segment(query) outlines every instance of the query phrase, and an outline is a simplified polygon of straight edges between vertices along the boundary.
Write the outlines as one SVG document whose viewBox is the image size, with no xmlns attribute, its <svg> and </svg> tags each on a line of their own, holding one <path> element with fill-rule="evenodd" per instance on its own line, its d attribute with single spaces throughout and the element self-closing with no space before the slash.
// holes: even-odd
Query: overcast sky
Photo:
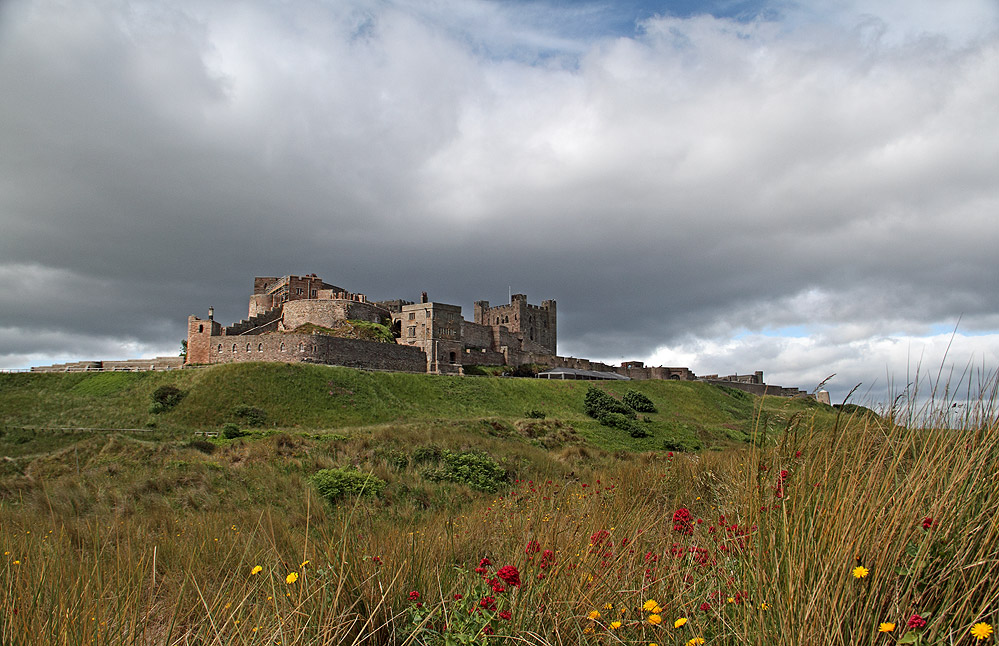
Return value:
<svg viewBox="0 0 999 646">
<path fill-rule="evenodd" d="M 857 384 L 875 400 L 904 385 L 914 372 L 994 371 L 999 365 L 999 7 L 995 0 L 678 1 L 306 0 L 293 2 L 212 0 L 3 0 L 0 4 L 0 369 L 58 362 L 177 354 L 189 314 L 205 315 L 210 304 L 224 324 L 244 318 L 254 275 L 318 274 L 329 282 L 379 299 L 420 297 L 461 305 L 468 319 L 474 299 L 505 303 L 510 291 L 558 301 L 559 351 L 562 355 L 687 367 L 700 374 L 765 371 L 768 382 L 811 389 L 831 373 L 834 400 Z"/>
</svg>

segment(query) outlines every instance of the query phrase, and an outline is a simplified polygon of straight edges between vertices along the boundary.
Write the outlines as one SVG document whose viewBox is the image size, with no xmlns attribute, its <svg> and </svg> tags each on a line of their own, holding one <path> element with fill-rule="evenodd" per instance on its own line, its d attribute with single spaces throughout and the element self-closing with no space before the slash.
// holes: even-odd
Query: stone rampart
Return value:
<svg viewBox="0 0 999 646">
<path fill-rule="evenodd" d="M 284 303 L 283 328 L 287 330 L 293 330 L 302 325 L 309 323 L 325 327 L 333 327 L 338 323 L 344 320 L 361 320 L 380 324 L 389 314 L 386 310 L 372 303 L 345 299 L 310 299 L 291 301 Z"/>
<path fill-rule="evenodd" d="M 388 343 L 382 343 L 320 335 L 284 333 L 275 333 L 255 336 L 245 336 L 237 338 L 215 337 L 211 350 L 210 363 L 224 363 L 258 361 L 305 362 L 370 369 L 415 372 L 427 372 L 427 356 L 420 348 Z"/>
</svg>

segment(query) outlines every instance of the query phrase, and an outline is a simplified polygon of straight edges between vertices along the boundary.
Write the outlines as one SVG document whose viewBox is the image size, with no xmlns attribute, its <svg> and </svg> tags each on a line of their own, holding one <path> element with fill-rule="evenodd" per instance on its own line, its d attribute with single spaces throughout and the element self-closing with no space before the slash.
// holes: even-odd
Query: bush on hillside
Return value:
<svg viewBox="0 0 999 646">
<path fill-rule="evenodd" d="M 237 424 L 229 422 L 222 425 L 221 432 L 222 437 L 226 439 L 234 439 L 248 435 L 248 432 L 241 430 Z"/>
<path fill-rule="evenodd" d="M 169 385 L 163 385 L 154 390 L 151 396 L 152 402 L 149 408 L 149 412 L 155 414 L 165 412 L 173 408 L 182 400 L 186 393 L 175 386 Z"/>
<path fill-rule="evenodd" d="M 532 409 L 525 412 L 525 417 L 531 419 L 546 419 L 546 413 L 536 409 Z"/>
<path fill-rule="evenodd" d="M 374 496 L 380 495 L 388 483 L 370 473 L 364 473 L 349 467 L 331 469 L 322 469 L 311 476 L 310 480 L 322 497 L 334 505 L 342 498 L 359 495 Z"/>
<path fill-rule="evenodd" d="M 651 436 L 651 434 L 644 425 L 622 414 L 612 412 L 605 413 L 597 419 L 602 425 L 628 432 L 632 437 L 639 438 Z"/>
<path fill-rule="evenodd" d="M 265 410 L 245 404 L 239 404 L 233 408 L 232 414 L 238 419 L 250 426 L 261 426 L 266 420 L 267 416 Z"/>
<path fill-rule="evenodd" d="M 628 390 L 622 398 L 622 402 L 637 412 L 650 413 L 656 413 L 657 410 L 653 402 L 645 395 L 639 392 L 632 390 Z"/>
<path fill-rule="evenodd" d="M 591 386 L 587 390 L 584 399 L 584 412 L 589 416 L 599 420 L 601 416 L 610 413 L 617 413 L 634 420 L 637 414 L 625 403 L 616 399 L 601 389 Z"/>
<path fill-rule="evenodd" d="M 496 492 L 507 478 L 505 470 L 487 453 L 479 451 L 470 451 L 454 452 L 444 449 L 441 454 L 440 465 L 426 470 L 423 474 L 426 479 L 433 481 L 448 481 L 462 483 L 476 490 L 491 493 Z"/>
</svg>

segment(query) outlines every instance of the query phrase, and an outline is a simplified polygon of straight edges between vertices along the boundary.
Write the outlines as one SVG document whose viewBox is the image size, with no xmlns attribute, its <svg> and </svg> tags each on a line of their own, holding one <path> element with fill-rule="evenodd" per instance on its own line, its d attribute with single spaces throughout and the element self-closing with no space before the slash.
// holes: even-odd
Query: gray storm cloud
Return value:
<svg viewBox="0 0 999 646">
<path fill-rule="evenodd" d="M 187 315 L 214 305 L 221 319 L 239 319 L 253 274 L 312 273 L 377 298 L 412 298 L 424 289 L 444 302 L 503 301 L 509 289 L 559 301 L 561 352 L 600 359 L 643 358 L 705 372 L 763 369 L 804 386 L 833 372 L 880 377 L 897 358 L 886 338 L 938 349 L 938 329 L 962 320 L 960 348 L 990 362 L 995 356 L 999 303 L 993 287 L 999 222 L 999 33 L 996 7 L 975 1 L 930 7 L 929 3 L 841 5 L 823 14 L 777 5 L 757 20 L 656 16 L 623 34 L 558 33 L 551 13 L 495 3 L 297 3 L 14 2 L 0 6 L 0 227 L 0 367 L 85 357 L 96 349 L 116 355 L 176 347 Z"/>
</svg>

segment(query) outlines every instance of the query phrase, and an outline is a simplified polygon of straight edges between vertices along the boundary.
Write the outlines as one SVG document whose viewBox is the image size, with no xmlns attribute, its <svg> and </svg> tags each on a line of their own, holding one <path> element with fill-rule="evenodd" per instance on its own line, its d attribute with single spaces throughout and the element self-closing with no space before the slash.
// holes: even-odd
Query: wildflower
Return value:
<svg viewBox="0 0 999 646">
<path fill-rule="evenodd" d="M 766 602 L 762 602 L 760 606 L 761 609 L 765 611 L 766 610 L 768 610 L 769 606 Z"/>
<path fill-rule="evenodd" d="M 499 615 L 500 619 L 507 620 L 511 620 L 512 618 L 512 613 L 509 611 L 503 611 L 499 613 Z"/>
<path fill-rule="evenodd" d="M 612 605 L 614 604 L 609 602 L 605 604 L 604 609 L 605 610 L 612 610 L 614 606 Z"/>
<path fill-rule="evenodd" d="M 687 641 L 687 646 L 698 646 L 705 643 L 704 639 L 700 637 L 694 637 Z"/>
<path fill-rule="evenodd" d="M 600 619 L 601 615 L 599 611 L 597 610 L 593 610 L 588 614 L 588 618 L 592 620 L 596 620 Z"/>
<path fill-rule="evenodd" d="M 647 619 L 648 623 L 655 626 L 661 624 L 662 620 L 661 616 L 658 614 L 651 614 Z"/>
<path fill-rule="evenodd" d="M 286 577 L 286 583 L 288 584 L 292 584 L 296 582 L 298 578 L 298 573 L 296 572 L 290 572 Z"/>
<path fill-rule="evenodd" d="M 976 623 L 971 629 L 971 635 L 980 641 L 987 639 L 993 633 L 993 629 L 991 625 L 987 623 L 982 622 L 980 623 Z"/>
<path fill-rule="evenodd" d="M 463 597 L 463 595 L 459 593 L 454 593 L 453 595 L 453 599 L 456 600 L 461 600 Z"/>
<path fill-rule="evenodd" d="M 879 629 L 878 629 L 880 633 L 890 633 L 894 631 L 896 626 L 894 623 L 888 622 L 884 622 L 879 624 Z"/>
<path fill-rule="evenodd" d="M 616 630 L 620 628 L 622 626 L 622 622 L 620 621 L 614 621 L 610 623 L 610 627 L 612 630 Z"/>
<path fill-rule="evenodd" d="M 409 593 L 408 597 L 410 601 L 417 601 L 420 599 L 420 595 L 418 591 L 414 590 Z"/>
<path fill-rule="evenodd" d="M 589 625 L 584 628 L 583 633 L 586 634 L 590 634 L 594 633 L 592 625 Z"/>
<path fill-rule="evenodd" d="M 309 560 L 306 560 L 302 562 L 300 566 L 300 569 L 304 569 L 310 562 Z"/>
<path fill-rule="evenodd" d="M 494 611 L 497 609 L 496 602 L 495 598 L 490 596 L 485 596 L 480 600 L 479 605 L 486 610 Z"/>
<path fill-rule="evenodd" d="M 683 617 L 676 619 L 674 623 L 674 628 L 679 628 L 686 624 L 687 622 L 687 618 Z"/>
<path fill-rule="evenodd" d="M 865 578 L 869 574 L 869 570 L 863 566 L 858 566 L 852 569 L 852 573 L 853 577 L 859 579 Z"/>
<path fill-rule="evenodd" d="M 536 540 L 532 540 L 528 542 L 528 543 L 525 549 L 525 554 L 531 554 L 536 553 L 541 551 L 540 544 Z"/>
<path fill-rule="evenodd" d="M 658 613 L 662 611 L 658 603 L 654 600 L 650 599 L 651 600 L 647 600 L 643 606 L 643 610 L 653 613 Z"/>
<path fill-rule="evenodd" d="M 926 626 L 926 620 L 917 614 L 913 614 L 909 619 L 906 624 L 907 629 L 911 629 L 922 628 Z"/>
<path fill-rule="evenodd" d="M 699 609 L 704 612 L 707 612 L 711 607 L 710 603 L 706 602 L 702 602 L 704 603 L 700 604 Z"/>
<path fill-rule="evenodd" d="M 518 587 L 521 585 L 520 574 L 516 567 L 510 565 L 506 565 L 499 569 L 496 574 L 499 579 L 501 579 L 510 586 Z"/>
<path fill-rule="evenodd" d="M 252 568 L 250 573 L 251 575 L 255 575 L 259 574 L 262 570 L 262 566 L 258 565 L 257 565 Z"/>
</svg>

